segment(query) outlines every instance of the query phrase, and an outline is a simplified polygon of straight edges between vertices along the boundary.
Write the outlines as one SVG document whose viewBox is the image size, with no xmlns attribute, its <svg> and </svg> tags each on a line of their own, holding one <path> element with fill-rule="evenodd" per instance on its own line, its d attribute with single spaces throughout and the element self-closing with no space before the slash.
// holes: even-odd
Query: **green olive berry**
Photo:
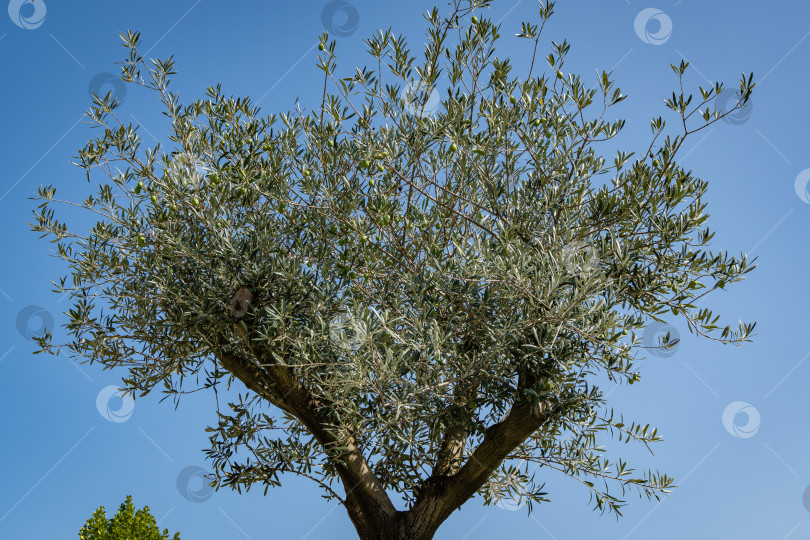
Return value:
<svg viewBox="0 0 810 540">
<path fill-rule="evenodd" d="M 450 151 L 453 152 L 457 151 L 458 148 L 456 143 L 452 143 L 450 146 Z"/>
<path fill-rule="evenodd" d="M 375 180 L 372 178 L 371 177 L 368 181 L 368 183 L 370 187 L 374 187 L 375 183 Z"/>
<path fill-rule="evenodd" d="M 323 51 L 325 48 L 324 44 L 322 43 L 321 42 L 318 46 L 319 51 Z"/>
<path fill-rule="evenodd" d="M 471 20 L 473 24 L 478 24 L 479 20 L 478 20 L 477 16 L 473 16 Z"/>
<path fill-rule="evenodd" d="M 330 139 L 330 140 L 327 141 L 327 146 L 331 148 L 334 147 L 334 141 Z"/>
<path fill-rule="evenodd" d="M 558 79 L 562 79 L 564 77 L 563 72 L 558 70 L 556 73 L 556 75 Z"/>
</svg>

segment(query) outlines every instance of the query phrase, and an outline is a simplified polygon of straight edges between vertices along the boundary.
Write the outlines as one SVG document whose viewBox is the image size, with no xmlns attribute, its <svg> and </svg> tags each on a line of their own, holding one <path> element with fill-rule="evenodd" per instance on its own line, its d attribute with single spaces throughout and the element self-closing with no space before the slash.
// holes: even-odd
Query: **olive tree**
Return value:
<svg viewBox="0 0 810 540">
<path fill-rule="evenodd" d="M 83 233 L 54 216 L 55 187 L 41 186 L 33 229 L 50 238 L 71 270 L 56 286 L 72 300 L 65 343 L 56 344 L 49 333 L 40 340 L 41 348 L 128 370 L 123 384 L 140 396 L 159 389 L 174 400 L 191 390 L 239 387 L 209 427 L 212 486 L 238 489 L 277 487 L 286 473 L 310 478 L 343 504 L 361 539 L 429 539 L 454 510 L 477 495 L 487 504 L 514 498 L 529 508 L 547 500 L 544 483 L 557 472 L 580 481 L 591 492 L 594 509 L 620 514 L 628 489 L 656 499 L 674 486 L 673 478 L 655 471 L 637 472 L 623 460 L 601 451 L 605 437 L 647 445 L 661 439 L 654 427 L 626 420 L 608 405 L 604 387 L 639 382 L 638 360 L 653 349 L 677 344 L 671 333 L 652 345 L 642 337 L 645 327 L 678 318 L 694 335 L 731 344 L 747 340 L 755 325 L 726 326 L 702 303 L 707 295 L 739 280 L 753 267 L 746 257 L 711 250 L 705 198 L 707 183 L 675 161 L 687 138 L 746 104 L 755 85 L 743 75 L 736 107 L 724 112 L 711 106 L 724 85 L 701 88 L 697 100 L 683 92 L 686 61 L 672 67 L 682 89 L 664 101 L 677 123 L 669 130 L 662 116 L 652 120 L 649 147 L 604 156 L 597 150 L 620 134 L 624 120 L 606 120 L 606 111 L 626 98 L 606 71 L 599 73 L 591 89 L 579 75 L 565 73 L 568 42 L 549 44 L 548 69 L 539 70 L 541 35 L 554 3 L 541 4 L 537 21 L 523 23 L 517 36 L 529 47 L 519 76 L 510 59 L 495 56 L 501 28 L 483 16 L 490 0 L 453 0 L 446 12 L 428 11 L 424 56 L 411 52 L 404 37 L 383 29 L 366 40 L 371 65 L 341 74 L 335 40 L 321 35 L 317 64 L 324 76 L 321 102 L 265 116 L 248 99 L 226 96 L 219 85 L 208 88 L 204 97 L 185 104 L 169 89 L 174 61 L 146 59 L 139 52 L 139 33 L 121 34 L 129 53 L 122 65 L 122 79 L 153 93 L 170 122 L 168 142 L 145 148 L 138 126 L 125 121 L 114 95 L 96 96 L 87 114 L 100 133 L 77 153 L 89 182 L 100 175 L 97 192 L 75 205 L 95 214 L 96 224 Z"/>
<path fill-rule="evenodd" d="M 180 540 L 180 534 L 176 533 L 170 537 L 168 529 L 164 529 L 162 533 L 157 525 L 154 517 L 150 512 L 148 506 L 136 511 L 131 496 L 128 495 L 113 518 L 108 519 L 103 506 L 99 507 L 81 529 L 79 533 L 79 540 Z"/>
</svg>

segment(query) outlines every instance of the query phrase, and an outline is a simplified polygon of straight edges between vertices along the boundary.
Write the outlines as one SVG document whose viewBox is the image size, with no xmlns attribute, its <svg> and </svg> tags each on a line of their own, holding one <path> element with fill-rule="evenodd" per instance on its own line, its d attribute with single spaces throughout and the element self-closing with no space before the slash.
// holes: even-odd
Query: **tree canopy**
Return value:
<svg viewBox="0 0 810 540">
<path fill-rule="evenodd" d="M 150 512 L 148 506 L 136 511 L 132 501 L 132 497 L 128 495 L 113 518 L 107 519 L 103 505 L 97 509 L 79 532 L 79 540 L 180 540 L 179 532 L 170 537 L 168 529 L 164 529 L 162 533 L 157 525 L 154 517 Z"/>
<path fill-rule="evenodd" d="M 138 126 L 124 121 L 114 95 L 97 96 L 87 115 L 100 132 L 76 156 L 90 183 L 100 174 L 98 192 L 76 205 L 95 214 L 96 223 L 86 234 L 55 218 L 55 187 L 43 186 L 33 229 L 50 237 L 71 269 L 56 288 L 71 297 L 67 344 L 54 344 L 50 333 L 39 340 L 43 349 L 129 370 L 123 384 L 143 396 L 157 389 L 178 400 L 184 392 L 241 382 L 239 396 L 221 408 L 210 428 L 212 480 L 218 488 L 277 487 L 286 473 L 309 477 L 344 505 L 361 538 L 431 538 L 442 522 L 470 498 L 480 496 L 485 504 L 514 498 L 532 505 L 549 501 L 543 484 L 556 471 L 580 481 L 593 494 L 594 509 L 620 514 L 628 488 L 654 499 L 673 488 L 673 478 L 655 471 L 642 472 L 600 451 L 605 437 L 648 445 L 661 439 L 654 427 L 626 420 L 608 405 L 604 385 L 639 382 L 637 360 L 650 350 L 641 333 L 651 323 L 679 319 L 696 335 L 730 344 L 747 340 L 755 325 L 726 326 L 703 302 L 706 296 L 742 279 L 753 266 L 745 257 L 712 250 L 704 197 L 708 183 L 675 161 L 686 139 L 746 104 L 753 88 L 752 75 L 740 81 L 738 106 L 722 112 L 711 107 L 723 84 L 702 88 L 697 99 L 683 92 L 686 61 L 672 67 L 681 89 L 664 101 L 676 119 L 674 130 L 654 117 L 649 147 L 605 156 L 598 150 L 622 131 L 624 120 L 605 120 L 607 110 L 626 99 L 607 71 L 599 73 L 594 87 L 564 69 L 569 43 L 552 43 L 541 71 L 541 35 L 555 4 L 541 4 L 537 21 L 523 23 L 517 36 L 527 44 L 527 60 L 520 76 L 509 58 L 495 56 L 501 27 L 484 16 L 489 0 L 453 0 L 445 14 L 429 10 L 423 57 L 411 51 L 404 36 L 382 29 L 366 40 L 371 65 L 341 74 L 335 40 L 321 35 L 317 65 L 323 74 L 323 100 L 311 107 L 264 116 L 250 99 L 227 96 L 219 84 L 185 106 L 169 86 L 175 61 L 141 57 L 138 32 L 121 34 L 128 53 L 121 78 L 154 93 L 171 123 L 168 144 L 146 148 Z M 674 340 L 667 335 L 652 347 L 672 348 Z"/>
</svg>

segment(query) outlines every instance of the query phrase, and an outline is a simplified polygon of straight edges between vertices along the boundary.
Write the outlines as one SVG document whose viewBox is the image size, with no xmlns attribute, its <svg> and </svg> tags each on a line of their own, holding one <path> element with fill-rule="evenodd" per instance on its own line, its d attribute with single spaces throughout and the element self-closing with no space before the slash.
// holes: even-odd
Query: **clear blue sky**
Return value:
<svg viewBox="0 0 810 540">
<path fill-rule="evenodd" d="M 638 151 L 646 141 L 652 115 L 675 120 L 660 100 L 675 89 L 676 79 L 668 66 L 685 58 L 692 62 L 687 81 L 691 87 L 720 79 L 734 86 L 741 72 L 754 72 L 757 85 L 750 114 L 734 124 L 723 122 L 692 137 L 682 163 L 710 181 L 709 202 L 716 247 L 759 257 L 759 265 L 747 281 L 727 288 L 712 304 L 731 322 L 758 320 L 755 342 L 738 349 L 698 340 L 676 324 L 683 340 L 674 355 L 644 360 L 642 384 L 615 389 L 609 399 L 629 417 L 658 426 L 665 438 L 652 458 L 630 447 L 625 454 L 641 467 L 654 466 L 673 475 L 680 487 L 661 504 L 632 497 L 621 521 L 589 510 L 587 490 L 560 474 L 540 471 L 553 500 L 532 514 L 469 502 L 440 529 L 438 539 L 484 539 L 506 536 L 558 540 L 594 537 L 609 539 L 810 539 L 810 429 L 807 384 L 810 374 L 808 253 L 810 157 L 810 4 L 804 2 L 661 0 L 653 5 L 635 0 L 563 1 L 549 24 L 545 42 L 567 38 L 572 45 L 568 68 L 595 82 L 594 69 L 611 69 L 628 99 L 613 111 L 629 121 L 620 145 Z M 21 6 L 12 0 L 8 18 L 0 12 L 0 65 L 2 69 L 0 153 L 0 214 L 4 263 L 0 267 L 0 405 L 3 410 L 0 539 L 73 539 L 86 518 L 101 504 L 111 512 L 130 493 L 138 506 L 149 505 L 162 526 L 181 531 L 184 539 L 350 539 L 355 534 L 343 509 L 321 499 L 317 487 L 293 478 L 269 493 L 206 492 L 192 467 L 207 468 L 202 450 L 208 446 L 204 428 L 215 420 L 212 395 L 195 394 L 175 408 L 153 396 L 138 399 L 129 411 L 114 397 L 108 410 L 105 388 L 119 383 L 121 373 L 72 364 L 66 357 L 33 356 L 34 344 L 25 336 L 38 331 L 43 319 L 63 323 L 65 308 L 48 283 L 66 270 L 48 254 L 50 246 L 28 230 L 36 187 L 53 182 L 63 196 L 78 196 L 87 186 L 83 173 L 69 161 L 92 134 L 80 119 L 89 102 L 88 87 L 116 71 L 124 53 L 117 35 L 127 29 L 140 30 L 152 56 L 177 55 L 176 88 L 186 100 L 199 97 L 207 86 L 221 81 L 226 92 L 255 98 L 268 113 L 288 109 L 298 95 L 305 107 L 318 101 L 320 74 L 314 66 L 326 2 L 216 2 L 212 0 L 52 2 Z M 343 29 L 338 45 L 346 72 L 364 61 L 362 39 L 383 26 L 408 34 L 416 50 L 422 46 L 422 14 L 432 3 L 352 0 L 326 21 Z M 535 1 L 497 0 L 489 17 L 504 20 L 501 55 L 525 63 L 526 51 L 513 36 L 522 20 L 535 19 Z M 166 129 L 156 103 L 129 87 L 123 109 L 158 139 Z M 638 33 L 634 23 L 640 11 L 652 7 L 660 11 L 644 13 Z"/>
</svg>

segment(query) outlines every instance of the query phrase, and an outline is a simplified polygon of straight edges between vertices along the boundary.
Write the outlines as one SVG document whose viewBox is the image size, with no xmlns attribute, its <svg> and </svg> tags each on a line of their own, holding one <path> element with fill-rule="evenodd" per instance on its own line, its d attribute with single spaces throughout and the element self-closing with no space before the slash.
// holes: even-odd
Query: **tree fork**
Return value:
<svg viewBox="0 0 810 540">
<path fill-rule="evenodd" d="M 337 442 L 336 438 L 323 427 L 323 423 L 315 411 L 317 403 L 294 377 L 287 366 L 271 366 L 270 372 L 259 366 L 229 355 L 221 354 L 217 355 L 224 367 L 238 378 L 248 388 L 296 418 L 309 430 L 322 446 L 326 447 Z M 346 508 L 357 530 L 373 528 L 387 521 L 397 512 L 378 479 L 368 465 L 353 440 L 342 443 L 347 449 L 344 459 L 345 465 L 337 464 L 337 469 L 346 490 Z M 282 398 L 274 395 L 273 389 L 282 393 Z M 273 383 L 271 388 L 266 379 Z"/>
</svg>

